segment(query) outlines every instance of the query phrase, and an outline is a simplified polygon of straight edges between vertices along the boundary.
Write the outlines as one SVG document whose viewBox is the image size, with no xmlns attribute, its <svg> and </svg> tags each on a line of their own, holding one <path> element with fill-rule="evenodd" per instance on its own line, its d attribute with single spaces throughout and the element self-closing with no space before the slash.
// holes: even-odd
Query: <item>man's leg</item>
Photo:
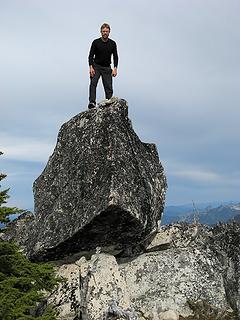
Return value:
<svg viewBox="0 0 240 320">
<path fill-rule="evenodd" d="M 105 94 L 106 99 L 110 99 L 111 98 L 113 94 L 112 77 L 112 72 L 111 67 L 103 67 L 102 69 L 101 67 L 101 71 L 103 86 L 104 86 Z"/>
<path fill-rule="evenodd" d="M 89 95 L 89 102 L 96 103 L 96 90 L 99 78 L 100 78 L 100 72 L 96 66 L 94 66 L 95 73 L 93 77 L 91 78 L 90 78 Z"/>
</svg>

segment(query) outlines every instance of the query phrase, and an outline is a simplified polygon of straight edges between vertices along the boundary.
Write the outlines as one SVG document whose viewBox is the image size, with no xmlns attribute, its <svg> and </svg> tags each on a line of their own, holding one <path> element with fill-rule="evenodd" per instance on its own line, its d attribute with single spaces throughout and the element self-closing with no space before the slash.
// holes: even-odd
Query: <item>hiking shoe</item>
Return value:
<svg viewBox="0 0 240 320">
<path fill-rule="evenodd" d="M 96 107 L 96 103 L 94 102 L 90 102 L 88 106 L 88 109 L 91 109 Z"/>
</svg>

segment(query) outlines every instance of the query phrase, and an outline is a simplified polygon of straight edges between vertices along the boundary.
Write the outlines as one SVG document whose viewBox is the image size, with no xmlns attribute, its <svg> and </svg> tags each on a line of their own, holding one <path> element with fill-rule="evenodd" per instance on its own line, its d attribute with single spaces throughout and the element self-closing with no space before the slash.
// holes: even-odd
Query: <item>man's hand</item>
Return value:
<svg viewBox="0 0 240 320">
<path fill-rule="evenodd" d="M 91 79 L 95 74 L 95 71 L 92 65 L 90 65 L 90 68 L 89 71 Z"/>
<path fill-rule="evenodd" d="M 115 77 L 117 76 L 117 68 L 114 68 L 112 71 L 112 76 Z"/>
</svg>

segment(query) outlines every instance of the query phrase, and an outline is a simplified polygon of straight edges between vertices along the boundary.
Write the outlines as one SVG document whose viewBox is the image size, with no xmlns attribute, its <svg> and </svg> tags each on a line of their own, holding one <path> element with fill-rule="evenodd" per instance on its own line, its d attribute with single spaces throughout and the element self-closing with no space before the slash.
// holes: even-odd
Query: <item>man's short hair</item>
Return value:
<svg viewBox="0 0 240 320">
<path fill-rule="evenodd" d="M 100 31 L 101 30 L 102 32 L 102 29 L 107 28 L 108 28 L 110 32 L 110 25 L 106 23 L 102 24 Z"/>
</svg>

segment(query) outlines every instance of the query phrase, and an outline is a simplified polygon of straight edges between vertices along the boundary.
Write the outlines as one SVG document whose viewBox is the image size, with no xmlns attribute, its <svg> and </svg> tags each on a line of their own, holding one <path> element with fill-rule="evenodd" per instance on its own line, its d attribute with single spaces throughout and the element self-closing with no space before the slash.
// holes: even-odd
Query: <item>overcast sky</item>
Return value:
<svg viewBox="0 0 240 320">
<path fill-rule="evenodd" d="M 99 1 L 63 0 L 0 0 L 0 148 L 4 153 L 0 160 L 0 170 L 9 175 L 4 181 L 2 186 L 11 188 L 11 197 L 9 204 L 27 208 L 33 208 L 32 183 L 39 176 L 54 148 L 60 125 L 87 107 L 89 78 L 87 57 L 92 40 L 100 37 L 99 28 L 104 21 L 111 25 L 110 37 L 117 42 L 119 54 L 119 66 L 118 75 L 114 80 L 114 94 L 127 100 L 129 104 L 129 116 L 136 132 L 143 142 L 156 143 L 161 161 L 165 169 L 168 181 L 167 205 L 209 201 L 240 200 L 240 150 L 239 146 L 240 128 L 240 18 L 240 0 L 158 0 L 152 1 L 132 0 L 126 1 L 104 0 Z M 101 82 L 98 84 L 98 100 L 102 100 L 104 95 Z"/>
</svg>

